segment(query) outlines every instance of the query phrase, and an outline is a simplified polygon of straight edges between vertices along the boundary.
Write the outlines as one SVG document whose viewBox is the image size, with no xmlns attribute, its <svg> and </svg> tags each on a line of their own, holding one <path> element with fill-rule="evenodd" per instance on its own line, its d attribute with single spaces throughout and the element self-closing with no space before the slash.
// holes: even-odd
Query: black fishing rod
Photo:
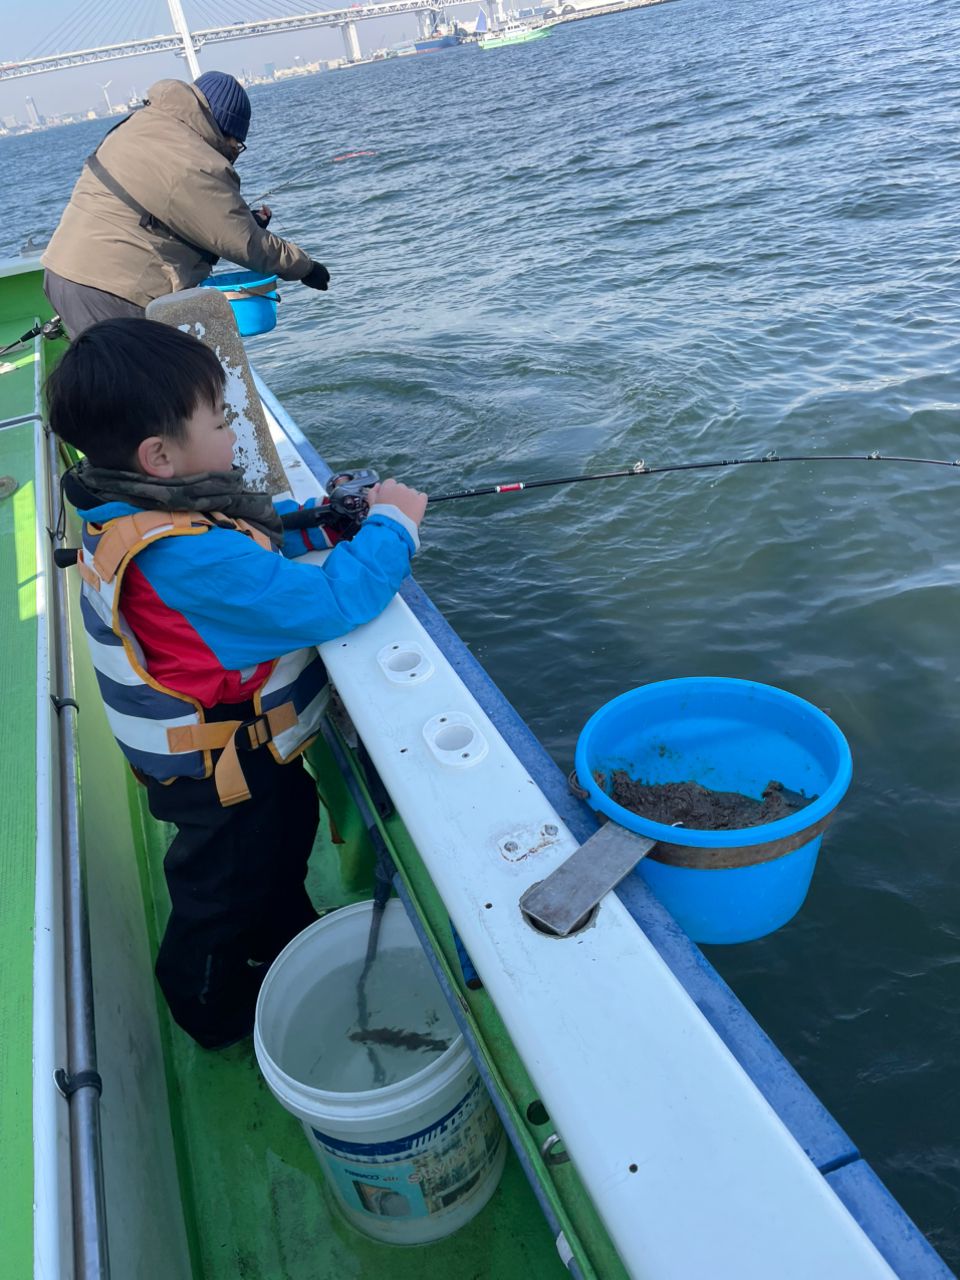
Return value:
<svg viewBox="0 0 960 1280">
<path fill-rule="evenodd" d="M 643 459 L 627 469 L 523 481 L 515 481 L 458 490 L 428 497 L 429 506 L 448 501 L 516 492 L 524 490 L 647 475 L 780 463 L 819 462 L 890 462 L 960 468 L 960 458 L 953 460 L 879 454 L 785 455 L 771 452 L 762 456 L 648 466 Z M 366 512 L 366 491 L 376 480 L 376 472 L 358 471 L 336 476 L 329 490 L 329 501 L 326 505 L 303 509 L 281 517 L 286 529 L 303 529 L 329 523 L 361 521 Z"/>
<path fill-rule="evenodd" d="M 885 462 L 960 468 L 960 458 L 954 460 L 880 454 L 802 455 L 782 455 L 772 452 L 762 456 L 670 464 L 649 467 L 642 459 L 628 469 L 526 481 L 516 481 L 459 490 L 428 497 L 430 507 L 442 502 L 586 482 L 678 472 L 726 468 L 737 466 L 808 462 Z M 281 517 L 282 526 L 289 531 L 329 525 L 351 534 L 360 527 L 368 511 L 367 491 L 380 480 L 376 471 L 366 469 L 335 474 L 328 486 L 328 500 L 322 505 L 302 508 Z M 54 551 L 54 561 L 61 569 L 77 562 L 76 548 L 60 548 Z"/>
</svg>

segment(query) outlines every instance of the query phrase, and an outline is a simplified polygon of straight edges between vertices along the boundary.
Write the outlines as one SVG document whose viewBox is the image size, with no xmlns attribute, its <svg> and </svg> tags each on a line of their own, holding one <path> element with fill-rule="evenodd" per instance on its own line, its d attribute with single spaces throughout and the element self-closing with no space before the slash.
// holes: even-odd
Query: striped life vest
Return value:
<svg viewBox="0 0 960 1280">
<path fill-rule="evenodd" d="M 98 524 L 85 524 L 77 565 L 82 579 L 80 601 L 81 614 L 109 724 L 122 750 L 135 770 L 162 780 L 184 777 L 203 779 L 214 775 L 221 802 L 225 807 L 250 798 L 237 752 L 266 745 L 279 763 L 286 763 L 298 756 L 316 735 L 329 698 L 325 669 L 315 648 L 300 649 L 276 659 L 265 682 L 253 696 L 255 718 L 249 721 L 206 722 L 201 702 L 158 683 L 147 671 L 143 651 L 119 608 L 123 576 L 132 559 L 145 547 L 165 537 L 203 535 L 216 525 L 244 533 L 269 550 L 270 540 L 250 525 L 215 513 L 142 511 Z M 211 753 L 222 752 L 215 764 Z"/>
</svg>

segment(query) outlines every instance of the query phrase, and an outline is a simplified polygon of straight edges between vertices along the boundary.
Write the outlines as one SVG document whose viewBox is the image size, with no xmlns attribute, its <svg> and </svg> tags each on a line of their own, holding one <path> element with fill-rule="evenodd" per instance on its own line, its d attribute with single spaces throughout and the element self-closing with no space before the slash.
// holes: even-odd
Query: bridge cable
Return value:
<svg viewBox="0 0 960 1280">
<path fill-rule="evenodd" d="M 136 39 L 136 34 L 130 30 L 128 20 L 131 16 L 132 8 L 125 0 L 113 0 L 112 5 L 109 0 L 105 0 L 99 14 L 102 22 L 101 33 L 97 38 L 97 44 L 103 43 L 107 44 L 116 42 L 118 30 L 124 33 L 118 37 L 123 40 Z"/>
<path fill-rule="evenodd" d="M 115 0 L 111 4 L 108 0 L 101 6 L 94 6 L 94 22 L 89 30 L 89 34 L 81 37 L 82 43 L 73 47 L 81 49 L 99 47 L 104 44 L 117 43 L 116 34 L 116 21 L 126 13 L 126 7 L 121 0 L 119 6 Z"/>
<path fill-rule="evenodd" d="M 92 37 L 95 46 L 99 46 L 104 43 L 115 43 L 114 36 L 116 31 L 115 22 L 121 13 L 126 14 L 126 8 L 122 0 L 111 0 L 107 0 L 99 10 L 97 15 L 99 20 L 97 34 Z M 104 39 L 103 31 L 106 31 L 108 38 Z"/>
<path fill-rule="evenodd" d="M 78 17 L 78 22 L 70 31 L 70 42 L 67 46 L 53 51 L 54 53 L 75 51 L 81 49 L 98 47 L 104 42 L 103 38 L 105 30 L 108 36 L 112 33 L 109 26 L 104 27 L 103 18 L 100 6 L 95 1 L 91 4 L 82 4 Z M 112 43 L 112 39 L 105 42 Z"/>
<path fill-rule="evenodd" d="M 272 17 L 287 18 L 295 17 L 304 12 L 312 12 L 314 8 L 313 4 L 309 2 L 305 4 L 296 0 L 292 4 L 290 0 L 260 0 L 260 5 L 268 10 Z"/>
<path fill-rule="evenodd" d="M 141 0 L 140 9 L 141 19 L 137 38 L 145 39 L 157 34 L 156 27 L 156 20 L 154 14 L 155 7 L 154 0 Z"/>
<path fill-rule="evenodd" d="M 193 0 L 192 8 L 197 13 L 203 25 L 197 27 L 198 30 L 210 28 L 224 25 L 222 17 L 215 12 L 212 4 L 208 3 L 208 0 Z"/>
<path fill-rule="evenodd" d="M 86 24 L 91 15 L 97 11 L 97 0 L 81 0 L 80 4 L 70 18 L 60 25 L 55 27 L 49 32 L 25 55 L 23 61 L 71 51 L 78 47 L 79 32 L 86 29 Z"/>
</svg>

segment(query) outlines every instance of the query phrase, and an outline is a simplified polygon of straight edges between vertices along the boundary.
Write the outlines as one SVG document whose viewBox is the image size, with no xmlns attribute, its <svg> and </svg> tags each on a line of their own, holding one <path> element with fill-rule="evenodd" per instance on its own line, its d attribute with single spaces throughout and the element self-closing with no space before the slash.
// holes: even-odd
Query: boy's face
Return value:
<svg viewBox="0 0 960 1280">
<path fill-rule="evenodd" d="M 180 442 L 165 440 L 164 447 L 173 469 L 172 474 L 178 477 L 193 475 L 205 472 L 225 472 L 231 470 L 233 463 L 233 453 L 236 437 L 232 429 L 226 425 L 223 403 L 221 399 L 215 408 L 205 401 L 201 402 L 185 423 L 186 438 Z"/>
</svg>

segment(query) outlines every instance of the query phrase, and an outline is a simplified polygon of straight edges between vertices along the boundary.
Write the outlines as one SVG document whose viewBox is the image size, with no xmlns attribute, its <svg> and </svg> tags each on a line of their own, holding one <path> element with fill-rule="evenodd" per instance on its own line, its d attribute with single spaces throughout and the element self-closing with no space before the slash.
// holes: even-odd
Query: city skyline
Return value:
<svg viewBox="0 0 960 1280">
<path fill-rule="evenodd" d="M 144 93 L 149 85 L 162 78 L 189 78 L 184 59 L 168 52 L 125 59 L 0 82 L 0 120 L 14 115 L 22 124 L 27 122 L 26 98 L 35 98 L 41 116 L 84 116 L 102 97 L 102 84 L 108 76 L 116 86 L 117 101 Z M 334 28 L 315 28 L 236 41 L 201 50 L 198 56 L 204 70 L 219 69 L 238 75 L 247 72 L 259 73 L 267 62 L 282 66 L 292 65 L 297 57 L 306 62 L 334 60 L 343 57 L 343 40 Z M 63 29 L 74 6 L 71 0 L 50 0 L 32 22 L 28 13 L 19 31 L 19 48 L 7 55 L 10 61 L 26 57 L 59 29 Z M 417 28 L 414 14 L 366 20 L 359 28 L 363 54 L 415 37 Z M 173 29 L 164 0 L 157 0 L 157 34 Z M 289 2 L 290 14 L 317 8 L 316 4 Z M 132 34 L 120 30 L 112 35 L 119 40 Z M 187 18 L 191 18 L 189 0 L 186 1 Z M 198 19 L 192 26 L 210 25 Z"/>
<path fill-rule="evenodd" d="M 121 116 L 141 105 L 144 91 L 135 85 L 127 92 L 112 80 L 96 85 L 98 92 L 93 101 L 72 111 L 58 112 L 45 111 L 34 95 L 26 94 L 24 109 L 19 113 L 0 113 L 0 137 L 73 124 L 87 120 L 108 119 L 112 116 Z M 236 73 L 241 82 L 247 86 L 277 83 L 290 79 L 326 72 L 335 68 L 349 65 L 341 52 L 340 58 L 312 59 L 296 54 L 292 63 L 282 66 L 269 59 L 258 66 L 242 68 Z M 365 51 L 364 62 L 393 55 L 405 45 L 412 45 L 412 41 L 403 40 L 394 46 Z M 106 90 L 113 87 L 112 97 Z"/>
<path fill-rule="evenodd" d="M 89 119 L 105 119 L 115 115 L 122 115 L 141 104 L 149 84 L 165 76 L 155 76 L 139 85 L 132 84 L 125 90 L 122 80 L 93 84 L 90 100 L 78 104 L 72 109 L 59 111 L 47 109 L 43 100 L 38 101 L 36 94 L 24 94 L 20 110 L 0 113 L 0 132 L 21 132 L 73 123 Z M 299 75 L 322 71 L 336 63 L 338 59 L 308 58 L 298 54 L 289 65 L 282 65 L 273 60 L 266 60 L 257 66 L 244 66 L 234 73 L 245 85 L 268 83 Z M 170 78 L 185 78 L 185 62 L 178 60 L 177 65 L 166 75 Z"/>
</svg>

